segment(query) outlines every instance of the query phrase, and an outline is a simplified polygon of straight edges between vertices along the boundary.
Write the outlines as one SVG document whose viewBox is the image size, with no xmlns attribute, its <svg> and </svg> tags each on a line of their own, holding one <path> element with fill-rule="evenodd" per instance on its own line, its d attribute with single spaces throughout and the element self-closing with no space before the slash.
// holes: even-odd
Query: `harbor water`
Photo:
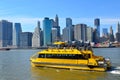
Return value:
<svg viewBox="0 0 120 80">
<path fill-rule="evenodd" d="M 93 49 L 96 56 L 97 55 L 108 57 L 111 59 L 112 65 L 112 69 L 110 71 L 104 72 L 91 71 L 75 70 L 57 69 L 53 68 L 39 67 L 31 67 L 30 62 L 30 56 L 31 56 L 38 51 L 41 51 L 37 49 L 20 49 L 16 50 L 2 51 L 1 49 L 0 54 L 0 80 L 120 80 L 120 48 L 95 48 Z"/>
</svg>

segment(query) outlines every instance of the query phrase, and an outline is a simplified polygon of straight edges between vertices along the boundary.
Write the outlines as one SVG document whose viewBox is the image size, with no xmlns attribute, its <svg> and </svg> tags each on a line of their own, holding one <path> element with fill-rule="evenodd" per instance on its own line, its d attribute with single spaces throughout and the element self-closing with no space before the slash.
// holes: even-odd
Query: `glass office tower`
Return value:
<svg viewBox="0 0 120 80">
<path fill-rule="evenodd" d="M 13 35 L 13 46 L 18 47 L 20 46 L 20 33 L 22 32 L 21 25 L 20 23 L 16 23 L 14 24 Z"/>
<path fill-rule="evenodd" d="M 97 18 L 94 20 L 94 24 L 97 31 L 97 37 L 100 38 L 100 20 L 101 19 Z"/>
<path fill-rule="evenodd" d="M 13 27 L 12 22 L 8 22 L 7 20 L 1 20 L 0 23 L 0 47 L 7 47 L 12 45 L 12 37 Z"/>
<path fill-rule="evenodd" d="M 51 35 L 52 29 L 51 31 L 52 25 L 52 24 L 51 20 L 47 17 L 45 17 L 43 21 L 43 35 L 44 39 L 43 37 L 44 41 L 44 46 L 50 45 L 51 43 Z"/>
</svg>

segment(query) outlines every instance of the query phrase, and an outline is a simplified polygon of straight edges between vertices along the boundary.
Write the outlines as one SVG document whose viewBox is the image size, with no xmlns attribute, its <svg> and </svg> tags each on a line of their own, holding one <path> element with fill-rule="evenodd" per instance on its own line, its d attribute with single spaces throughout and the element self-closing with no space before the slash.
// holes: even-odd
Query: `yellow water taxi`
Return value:
<svg viewBox="0 0 120 80">
<path fill-rule="evenodd" d="M 53 47 L 55 48 L 50 48 L 40 51 L 35 54 L 30 58 L 31 64 L 32 66 L 37 67 L 50 67 L 59 68 L 74 69 L 86 70 L 99 71 L 106 71 L 111 67 L 111 63 L 109 58 L 105 58 L 101 56 L 95 56 L 92 50 L 87 49 L 83 50 L 85 49 L 78 49 L 74 47 Z M 57 44 L 64 44 L 66 43 L 60 42 Z"/>
</svg>

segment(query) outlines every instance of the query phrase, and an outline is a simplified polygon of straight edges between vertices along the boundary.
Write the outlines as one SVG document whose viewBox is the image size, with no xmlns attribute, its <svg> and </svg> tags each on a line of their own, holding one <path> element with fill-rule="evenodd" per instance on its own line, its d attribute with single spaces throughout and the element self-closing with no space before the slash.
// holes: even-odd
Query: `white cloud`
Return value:
<svg viewBox="0 0 120 80">
<path fill-rule="evenodd" d="M 41 20 L 41 29 L 42 27 L 42 22 L 43 18 L 30 17 L 18 16 L 7 16 L 9 17 L 5 16 L 7 17 L 0 17 L 1 20 L 4 20 L 2 19 L 7 20 L 14 23 L 17 22 L 21 23 L 23 31 L 28 31 L 33 32 L 35 27 L 36 27 L 38 19 L 40 22 Z M 94 26 L 94 18 L 71 18 L 73 22 L 73 24 L 85 23 L 86 24 L 92 26 Z M 118 21 L 120 21 L 120 19 L 116 18 L 100 18 L 100 21 L 101 25 L 113 25 L 117 24 Z M 61 27 L 62 30 L 66 25 L 66 18 L 59 18 L 59 23 Z"/>
<path fill-rule="evenodd" d="M 35 24 L 35 22 L 39 21 L 37 20 L 42 20 L 42 18 L 36 18 L 24 17 L 0 17 L 1 21 L 2 20 L 4 19 L 9 21 L 12 22 L 19 22 L 23 24 Z"/>
<path fill-rule="evenodd" d="M 117 24 L 120 20 L 120 19 L 116 18 L 102 18 L 101 21 L 102 24 L 108 24 L 112 25 L 113 24 Z"/>
<path fill-rule="evenodd" d="M 100 18 L 100 24 L 104 25 L 108 25 L 117 24 L 120 20 L 120 19 L 116 18 Z M 87 22 L 89 26 L 89 23 L 94 25 L 94 19 L 96 18 L 72 18 L 74 24 L 75 23 L 76 24 L 83 23 L 87 24 Z"/>
<path fill-rule="evenodd" d="M 42 18 L 38 18 L 26 17 L 18 17 L 14 16 L 12 17 L 0 17 L 1 20 L 7 20 L 14 23 L 21 23 L 23 31 L 28 31 L 33 32 L 35 27 L 36 27 L 38 19 L 40 21 L 42 21 Z"/>
</svg>

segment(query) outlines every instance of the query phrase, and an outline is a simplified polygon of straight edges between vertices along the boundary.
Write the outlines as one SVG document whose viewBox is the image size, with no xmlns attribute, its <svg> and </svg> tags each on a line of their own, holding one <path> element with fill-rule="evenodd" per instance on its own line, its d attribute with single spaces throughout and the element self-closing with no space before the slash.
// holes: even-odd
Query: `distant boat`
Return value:
<svg viewBox="0 0 120 80">
<path fill-rule="evenodd" d="M 117 47 L 111 44 L 97 44 L 91 47 L 96 48 L 112 48 Z"/>
<path fill-rule="evenodd" d="M 10 48 L 0 48 L 0 50 L 10 50 Z"/>
</svg>

